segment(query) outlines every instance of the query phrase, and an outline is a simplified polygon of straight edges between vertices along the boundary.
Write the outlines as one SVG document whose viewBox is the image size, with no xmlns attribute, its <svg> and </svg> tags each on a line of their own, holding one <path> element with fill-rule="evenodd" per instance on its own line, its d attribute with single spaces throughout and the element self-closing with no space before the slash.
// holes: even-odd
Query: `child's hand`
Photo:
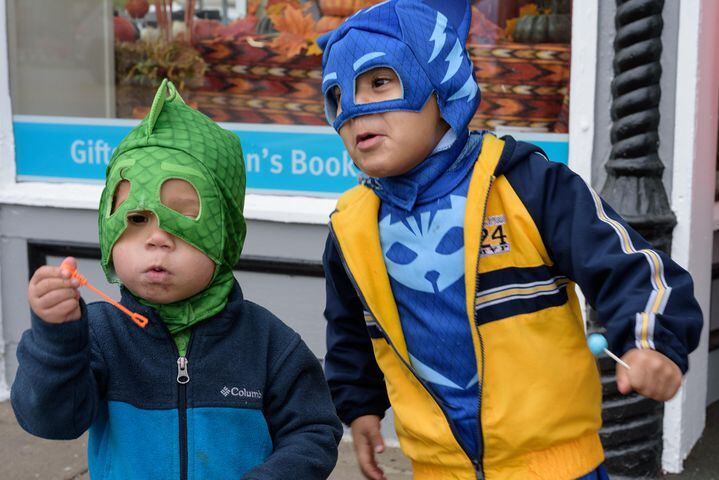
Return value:
<svg viewBox="0 0 719 480">
<path fill-rule="evenodd" d="M 80 285 L 77 279 L 71 278 L 70 272 L 56 267 L 46 265 L 36 270 L 30 281 L 28 289 L 28 299 L 31 308 L 40 318 L 49 323 L 62 323 L 81 319 L 81 313 L 79 301 L 80 295 L 77 289 Z M 72 267 L 77 267 L 74 258 L 67 257 Z"/>
<path fill-rule="evenodd" d="M 375 453 L 382 453 L 385 449 L 383 438 L 381 434 L 380 417 L 373 415 L 366 415 L 357 418 L 350 425 L 356 455 L 361 471 L 366 478 L 372 480 L 386 480 L 383 470 L 378 466 L 375 457 Z"/>
<path fill-rule="evenodd" d="M 616 368 L 616 381 L 619 392 L 625 395 L 633 391 L 652 399 L 660 401 L 668 401 L 674 396 L 681 385 L 682 375 L 678 366 L 670 359 L 657 351 L 645 349 L 631 349 L 623 355 L 622 359 L 632 368 L 628 369 L 618 364 Z"/>
</svg>

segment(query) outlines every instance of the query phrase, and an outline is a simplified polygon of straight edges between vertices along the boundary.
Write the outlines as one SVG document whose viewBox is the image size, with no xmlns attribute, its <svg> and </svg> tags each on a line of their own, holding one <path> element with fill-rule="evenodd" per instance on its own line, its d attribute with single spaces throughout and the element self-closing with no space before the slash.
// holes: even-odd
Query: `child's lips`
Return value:
<svg viewBox="0 0 719 480">
<path fill-rule="evenodd" d="M 357 136 L 356 145 L 358 150 L 363 151 L 368 151 L 373 149 L 380 145 L 384 140 L 386 136 L 379 134 L 365 134 Z"/>
<path fill-rule="evenodd" d="M 167 281 L 170 277 L 171 273 L 162 267 L 152 267 L 144 272 L 146 279 L 153 283 L 163 283 Z"/>
</svg>

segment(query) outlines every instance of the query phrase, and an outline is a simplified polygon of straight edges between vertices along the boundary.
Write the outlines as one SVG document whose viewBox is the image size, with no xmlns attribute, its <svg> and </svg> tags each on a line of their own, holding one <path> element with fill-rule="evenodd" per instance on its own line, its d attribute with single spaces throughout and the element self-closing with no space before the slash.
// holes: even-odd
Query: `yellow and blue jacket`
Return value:
<svg viewBox="0 0 719 480">
<path fill-rule="evenodd" d="M 606 328 L 610 348 L 620 355 L 632 348 L 654 348 L 672 359 L 684 372 L 688 369 L 687 355 L 697 346 L 703 318 L 694 296 L 691 276 L 663 253 L 654 250 L 566 166 L 548 161 L 538 147 L 506 137 L 501 140 L 487 133 L 470 179 L 464 225 L 465 285 L 467 320 L 470 324 L 479 378 L 478 414 L 480 441 L 477 453 L 464 451 L 442 405 L 412 367 L 381 248 L 378 227 L 379 198 L 370 188 L 360 185 L 342 195 L 332 216 L 324 258 L 327 293 L 327 352 L 325 371 L 339 416 L 347 424 L 362 415 L 382 415 L 391 404 L 402 451 L 411 459 L 416 479 L 575 479 L 593 470 L 604 459 L 598 432 L 601 425 L 601 386 L 595 361 L 588 348 L 574 284 L 578 284 Z M 501 236 L 492 232 L 501 227 Z"/>
</svg>

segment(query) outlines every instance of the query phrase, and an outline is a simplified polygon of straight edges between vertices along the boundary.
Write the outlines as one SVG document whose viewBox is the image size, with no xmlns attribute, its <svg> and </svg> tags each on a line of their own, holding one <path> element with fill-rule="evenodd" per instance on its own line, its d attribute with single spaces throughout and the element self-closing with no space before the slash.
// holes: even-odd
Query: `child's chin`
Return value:
<svg viewBox="0 0 719 480">
<path fill-rule="evenodd" d="M 177 294 L 166 287 L 155 284 L 156 285 L 143 285 L 138 288 L 137 291 L 133 291 L 136 295 L 149 302 L 159 304 L 166 304 L 173 303 L 179 299 Z"/>
<path fill-rule="evenodd" d="M 377 178 L 381 178 L 385 177 L 392 176 L 391 169 L 386 166 L 384 161 L 380 161 L 372 160 L 374 161 L 365 162 L 359 166 L 360 170 L 365 174 L 371 177 Z"/>
</svg>

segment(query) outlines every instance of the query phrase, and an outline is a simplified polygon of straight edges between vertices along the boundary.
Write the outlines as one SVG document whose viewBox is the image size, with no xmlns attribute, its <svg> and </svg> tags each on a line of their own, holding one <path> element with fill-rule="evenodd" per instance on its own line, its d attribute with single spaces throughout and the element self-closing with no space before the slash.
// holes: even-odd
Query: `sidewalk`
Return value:
<svg viewBox="0 0 719 480">
<path fill-rule="evenodd" d="M 23 431 L 17 424 L 9 402 L 0 402 L 0 480 L 89 480 L 86 460 L 87 434 L 76 441 L 53 441 L 36 438 Z M 397 449 L 390 449 L 380 457 L 388 480 L 411 480 L 411 470 L 408 462 Z M 351 444 L 342 442 L 338 464 L 329 480 L 364 480 L 357 469 Z"/>
<path fill-rule="evenodd" d="M 35 438 L 24 432 L 17 424 L 8 401 L 0 404 L 0 479 L 5 480 L 89 480 L 86 462 L 86 435 L 76 441 L 51 441 Z M 702 438 L 685 463 L 685 473 L 678 475 L 668 475 L 661 478 L 665 480 L 719 480 L 719 401 L 711 406 L 707 413 L 707 427 Z M 397 449 L 391 449 L 380 456 L 380 461 L 389 480 L 407 480 L 412 479 L 410 465 Z M 352 450 L 352 445 L 342 442 L 338 464 L 329 480 L 364 480 L 357 468 Z"/>
</svg>

